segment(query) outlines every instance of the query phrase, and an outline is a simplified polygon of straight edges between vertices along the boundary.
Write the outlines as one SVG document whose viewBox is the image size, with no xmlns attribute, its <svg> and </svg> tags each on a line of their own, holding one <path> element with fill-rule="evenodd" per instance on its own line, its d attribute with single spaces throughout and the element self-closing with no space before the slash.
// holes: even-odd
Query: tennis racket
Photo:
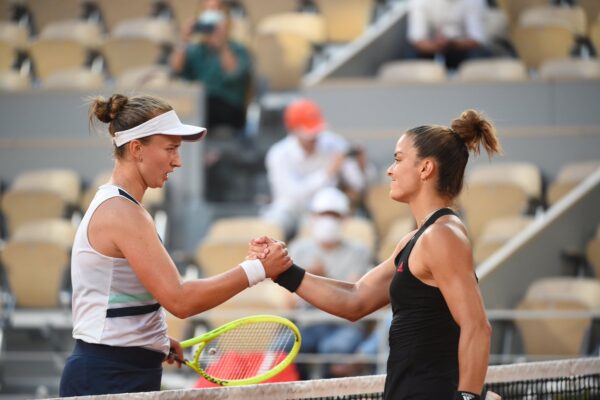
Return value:
<svg viewBox="0 0 600 400">
<path fill-rule="evenodd" d="M 300 348 L 301 340 L 298 328 L 290 321 L 283 317 L 267 315 L 258 315 L 235 320 L 202 335 L 180 342 L 181 347 L 185 349 L 198 345 L 192 360 L 182 360 L 182 362 L 210 382 L 223 386 L 233 386 L 259 383 L 271 378 L 283 371 L 295 358 Z"/>
</svg>

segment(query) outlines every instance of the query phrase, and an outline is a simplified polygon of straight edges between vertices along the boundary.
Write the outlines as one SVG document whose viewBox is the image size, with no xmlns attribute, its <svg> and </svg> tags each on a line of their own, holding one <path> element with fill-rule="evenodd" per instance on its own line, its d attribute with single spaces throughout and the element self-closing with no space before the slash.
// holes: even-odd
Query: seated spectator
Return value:
<svg viewBox="0 0 600 400">
<path fill-rule="evenodd" d="M 289 247 L 289 254 L 295 262 L 306 267 L 307 271 L 330 278 L 348 281 L 354 281 L 358 279 L 372 267 L 372 256 L 369 250 L 359 243 L 349 241 L 341 237 L 343 219 L 350 213 L 350 203 L 348 197 L 338 189 L 330 187 L 322 189 L 314 196 L 311 203 L 310 236 L 300 238 L 292 242 Z M 318 323 L 299 326 L 302 337 L 302 346 L 300 351 L 305 353 L 346 354 L 352 353 L 356 350 L 366 337 L 366 326 L 362 323 L 350 323 L 345 321 L 337 323 Z M 328 366 L 321 374 L 325 377 L 334 377 L 336 370 L 335 366 Z M 308 309 L 313 307 L 307 303 L 294 296 L 297 307 Z M 301 374 L 304 379 L 308 379 L 308 372 L 301 367 Z M 345 369 L 336 369 L 344 374 Z"/>
<path fill-rule="evenodd" d="M 241 44 L 232 40 L 230 36 L 230 26 L 231 22 L 228 7 L 220 0 L 204 0 L 201 6 L 201 11 L 198 16 L 191 17 L 183 27 L 181 33 L 181 42 L 173 51 L 170 62 L 174 72 L 187 80 L 202 82 L 206 93 L 205 105 L 206 127 L 211 130 L 219 126 L 231 127 L 236 133 L 242 133 L 246 123 L 246 104 L 249 94 L 251 79 L 251 60 L 247 49 Z M 200 38 L 194 42 L 193 38 Z"/>
<path fill-rule="evenodd" d="M 486 5 L 485 0 L 411 0 L 408 12 L 407 48 L 405 52 L 405 58 L 443 58 L 448 69 L 456 69 L 463 60 L 475 58 L 487 57 L 492 54 L 486 47 L 485 13 Z"/>
<path fill-rule="evenodd" d="M 339 186 L 352 193 L 351 197 L 359 199 L 366 189 L 368 183 L 375 174 L 373 166 L 368 164 L 363 149 L 350 146 L 346 140 L 327 129 L 319 107 L 311 100 L 301 99 L 291 103 L 285 110 L 284 121 L 288 133 L 287 137 L 274 144 L 268 151 L 266 157 L 266 169 L 272 197 L 272 202 L 263 214 L 265 218 L 281 225 L 289 236 L 296 230 L 301 219 L 308 211 L 308 204 L 316 192 L 322 188 Z"/>
</svg>

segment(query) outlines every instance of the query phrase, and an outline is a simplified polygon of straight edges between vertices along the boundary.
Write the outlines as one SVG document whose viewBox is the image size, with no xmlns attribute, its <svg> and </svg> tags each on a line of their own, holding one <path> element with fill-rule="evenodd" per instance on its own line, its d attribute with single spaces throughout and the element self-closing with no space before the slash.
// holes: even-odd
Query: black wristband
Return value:
<svg viewBox="0 0 600 400">
<path fill-rule="evenodd" d="M 457 391 L 454 396 L 454 400 L 481 400 L 481 399 L 480 395 L 465 391 Z"/>
<path fill-rule="evenodd" d="M 295 292 L 300 285 L 303 279 L 306 272 L 304 269 L 292 263 L 292 266 L 284 272 L 279 275 L 275 282 L 281 286 L 285 288 L 291 292 Z"/>
</svg>

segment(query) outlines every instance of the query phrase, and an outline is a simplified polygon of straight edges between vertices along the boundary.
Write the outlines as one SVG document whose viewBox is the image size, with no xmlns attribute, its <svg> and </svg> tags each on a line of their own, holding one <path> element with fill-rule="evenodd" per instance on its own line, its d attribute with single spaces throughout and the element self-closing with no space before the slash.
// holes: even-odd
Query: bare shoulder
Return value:
<svg viewBox="0 0 600 400">
<path fill-rule="evenodd" d="M 472 262 L 471 245 L 468 237 L 466 228 L 460 219 L 455 216 L 444 216 L 439 219 L 426 230 L 421 237 L 420 244 L 424 254 L 428 254 L 428 260 L 430 260 L 430 267 L 434 269 L 437 264 L 470 265 Z"/>
<path fill-rule="evenodd" d="M 95 211 L 92 223 L 99 227 L 104 227 L 119 232 L 134 230 L 147 226 L 152 226 L 152 220 L 150 215 L 141 207 L 130 200 L 120 197 L 113 197 L 102 203 Z"/>
<path fill-rule="evenodd" d="M 426 229 L 422 236 L 423 241 L 432 242 L 441 242 L 450 241 L 454 243 L 456 241 L 464 242 L 469 245 L 469 241 L 466 227 L 460 219 L 453 215 L 447 215 L 440 218 L 434 223 Z"/>
</svg>

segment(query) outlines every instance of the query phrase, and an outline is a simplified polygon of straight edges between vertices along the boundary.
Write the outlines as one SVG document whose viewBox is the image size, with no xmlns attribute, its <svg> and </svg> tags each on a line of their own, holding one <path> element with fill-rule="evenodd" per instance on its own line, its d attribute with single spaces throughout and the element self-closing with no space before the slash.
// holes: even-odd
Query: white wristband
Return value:
<svg viewBox="0 0 600 400">
<path fill-rule="evenodd" d="M 246 260 L 239 265 L 244 269 L 247 276 L 249 283 L 250 287 L 266 279 L 266 273 L 261 261 L 258 259 L 251 260 Z"/>
</svg>

